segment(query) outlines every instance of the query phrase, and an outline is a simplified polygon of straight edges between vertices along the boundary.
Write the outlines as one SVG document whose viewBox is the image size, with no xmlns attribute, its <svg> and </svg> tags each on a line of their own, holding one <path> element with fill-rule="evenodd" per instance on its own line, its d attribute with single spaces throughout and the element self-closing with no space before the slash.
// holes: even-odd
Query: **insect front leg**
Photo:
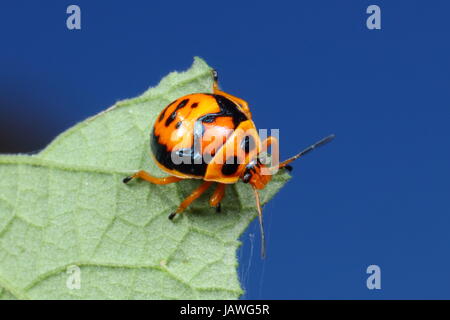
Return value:
<svg viewBox="0 0 450 320">
<path fill-rule="evenodd" d="M 211 186 L 212 182 L 208 181 L 204 181 L 199 187 L 192 192 L 189 196 L 184 199 L 175 212 L 171 213 L 168 218 L 171 220 L 178 214 L 184 211 L 194 200 L 198 198 Z"/>
<path fill-rule="evenodd" d="M 147 181 L 153 184 L 163 185 L 173 183 L 179 181 L 183 179 L 174 176 L 170 176 L 161 178 L 155 177 L 143 170 L 141 170 L 130 176 L 124 178 L 123 181 L 126 184 L 132 180 L 132 179 L 139 178 L 143 180 Z"/>
</svg>

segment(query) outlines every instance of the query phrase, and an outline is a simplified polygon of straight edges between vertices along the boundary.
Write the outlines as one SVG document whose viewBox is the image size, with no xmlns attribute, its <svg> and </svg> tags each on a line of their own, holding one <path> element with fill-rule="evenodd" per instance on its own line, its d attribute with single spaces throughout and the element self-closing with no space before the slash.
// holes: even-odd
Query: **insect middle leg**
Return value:
<svg viewBox="0 0 450 320">
<path fill-rule="evenodd" d="M 139 178 L 154 184 L 163 185 L 173 183 L 179 181 L 183 179 L 174 176 L 170 176 L 161 178 L 155 177 L 146 172 L 147 171 L 140 170 L 134 174 L 123 179 L 123 182 L 126 184 L 130 181 L 135 178 Z"/>
<path fill-rule="evenodd" d="M 219 212 L 221 211 L 221 200 L 223 199 L 225 192 L 226 184 L 220 183 L 218 183 L 217 186 L 209 200 L 209 203 L 211 207 L 216 207 L 216 211 Z"/>
<path fill-rule="evenodd" d="M 184 211 L 194 200 L 198 198 L 211 186 L 212 182 L 208 181 L 204 181 L 199 187 L 192 192 L 189 196 L 184 199 L 175 212 L 171 213 L 168 218 L 172 220 L 175 216 L 176 215 Z"/>
</svg>

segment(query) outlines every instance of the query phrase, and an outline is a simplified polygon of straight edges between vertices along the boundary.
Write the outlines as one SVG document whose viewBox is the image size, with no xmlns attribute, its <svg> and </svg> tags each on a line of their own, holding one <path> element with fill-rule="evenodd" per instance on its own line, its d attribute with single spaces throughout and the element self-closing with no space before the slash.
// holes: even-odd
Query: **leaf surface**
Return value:
<svg viewBox="0 0 450 320">
<path fill-rule="evenodd" d="M 240 244 L 238 238 L 256 215 L 251 187 L 241 183 L 228 187 L 220 215 L 209 207 L 207 200 L 210 192 L 200 198 L 184 213 L 172 222 L 166 218 L 177 206 L 201 181 L 187 180 L 164 186 L 137 181 L 127 186 L 122 183 L 123 177 L 139 169 L 144 169 L 157 176 L 164 176 L 150 157 L 149 140 L 151 128 L 156 117 L 167 104 L 179 97 L 191 93 L 212 91 L 211 68 L 202 60 L 197 57 L 189 71 L 180 73 L 174 72 L 165 77 L 158 86 L 148 90 L 137 98 L 121 101 L 105 111 L 78 124 L 60 135 L 45 149 L 36 155 L 0 155 L 0 298 L 7 299 L 236 299 L 243 293 L 238 279 L 236 251 Z M 288 173 L 279 173 L 261 194 L 262 202 L 267 202 L 289 178 Z M 79 290 L 69 284 L 78 274 L 80 281 Z M 71 273 L 72 268 L 78 268 L 77 272 Z"/>
</svg>

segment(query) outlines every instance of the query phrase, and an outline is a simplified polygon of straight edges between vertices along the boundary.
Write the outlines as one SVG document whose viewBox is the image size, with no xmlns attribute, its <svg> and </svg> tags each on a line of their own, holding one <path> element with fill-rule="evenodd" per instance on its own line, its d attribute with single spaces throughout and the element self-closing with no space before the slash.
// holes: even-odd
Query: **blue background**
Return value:
<svg viewBox="0 0 450 320">
<path fill-rule="evenodd" d="M 241 264 L 239 272 L 246 292 L 243 298 L 286 299 L 389 299 L 450 298 L 450 150 L 449 146 L 450 94 L 450 50 L 448 13 L 450 9 L 449 1 L 244 1 L 116 1 L 2 1 L 0 11 L 0 152 L 27 152 L 41 149 L 63 130 L 121 99 L 136 96 L 173 69 L 184 70 L 190 66 L 193 56 L 198 55 L 220 71 L 222 88 L 249 101 L 258 128 L 281 128 L 281 157 L 289 157 L 324 135 L 335 133 L 337 137 L 333 143 L 295 163 L 293 178 L 264 209 L 268 242 L 268 258 L 262 262 L 259 255 L 259 233 L 256 221 L 242 237 L 244 244 L 239 252 Z M 66 7 L 77 3 L 82 9 L 82 31 L 68 31 L 65 25 Z M 382 290 L 367 290 L 365 269 L 372 264 L 380 265 L 382 274 Z M 371 4 L 380 5 L 382 13 L 382 30 L 368 30 L 366 8 Z"/>
</svg>

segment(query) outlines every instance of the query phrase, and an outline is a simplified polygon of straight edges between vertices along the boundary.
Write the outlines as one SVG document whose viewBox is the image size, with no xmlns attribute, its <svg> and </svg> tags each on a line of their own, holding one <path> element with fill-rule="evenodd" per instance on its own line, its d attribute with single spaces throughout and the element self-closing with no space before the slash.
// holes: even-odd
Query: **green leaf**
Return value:
<svg viewBox="0 0 450 320">
<path fill-rule="evenodd" d="M 143 181 L 137 181 L 127 186 L 121 182 L 123 177 L 139 169 L 144 169 L 158 176 L 165 176 L 150 159 L 149 134 L 154 120 L 162 108 L 176 98 L 194 92 L 212 92 L 212 81 L 210 68 L 202 59 L 196 58 L 192 67 L 184 73 L 174 72 L 165 77 L 157 87 L 150 89 L 137 98 L 121 101 L 103 112 L 78 124 L 60 135 L 44 150 L 36 155 L 0 155 L 0 298 L 13 299 L 236 299 L 242 294 L 237 273 L 236 251 L 240 244 L 238 238 L 256 215 L 252 193 L 250 187 L 241 183 L 228 187 L 220 215 L 207 204 L 209 192 L 184 213 L 172 222 L 166 218 L 200 181 L 188 180 L 164 186 L 153 185 Z M 279 190 L 289 177 L 288 173 L 279 173 L 260 195 L 265 203 Z M 80 289 L 66 284 L 75 274 L 68 273 L 73 265 L 80 269 Z"/>
</svg>

